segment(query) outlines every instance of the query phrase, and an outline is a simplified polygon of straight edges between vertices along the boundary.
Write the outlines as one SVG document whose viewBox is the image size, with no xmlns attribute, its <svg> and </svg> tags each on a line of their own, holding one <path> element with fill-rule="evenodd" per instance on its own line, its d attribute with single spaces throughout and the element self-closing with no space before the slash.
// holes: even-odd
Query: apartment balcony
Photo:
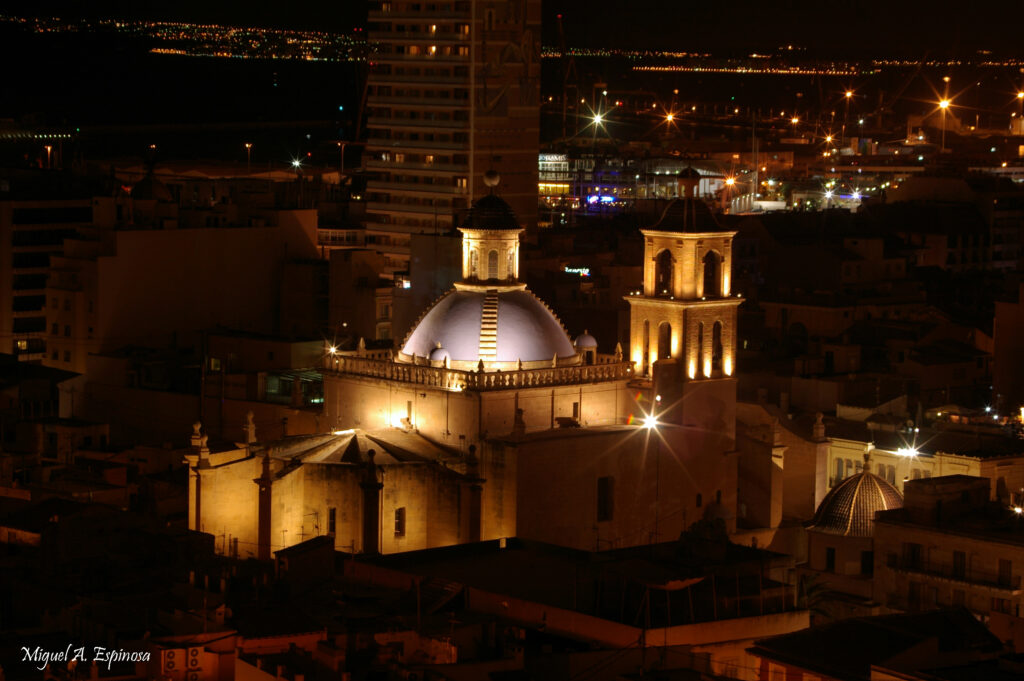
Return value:
<svg viewBox="0 0 1024 681">
<path fill-rule="evenodd" d="M 383 106 L 397 108 L 410 108 L 415 110 L 432 109 L 455 110 L 468 110 L 470 105 L 468 98 L 436 98 L 403 96 L 370 95 L 367 100 L 369 106 Z"/>
<path fill-rule="evenodd" d="M 465 120 L 414 119 L 371 117 L 367 121 L 367 128 L 382 128 L 392 130 L 400 129 L 423 130 L 457 130 L 468 129 L 470 123 Z"/>
<path fill-rule="evenodd" d="M 394 172 L 399 171 L 407 171 L 431 176 L 438 175 L 452 175 L 459 174 L 466 175 L 469 169 L 468 164 L 417 163 L 386 161 L 373 159 L 365 161 L 366 170 L 374 170 Z"/>
<path fill-rule="evenodd" d="M 914 561 L 898 558 L 894 561 L 890 560 L 888 564 L 889 568 L 898 573 L 920 577 L 925 577 L 931 580 L 967 585 L 973 587 L 979 587 L 1006 594 L 1016 595 L 1021 593 L 1021 575 L 1007 575 L 966 567 L 958 569 L 953 564 L 924 561 Z"/>
<path fill-rule="evenodd" d="M 460 85 L 464 87 L 469 87 L 470 80 L 468 76 L 447 76 L 423 74 L 419 75 L 401 74 L 383 74 L 371 73 L 369 80 L 371 84 L 380 84 L 384 83 L 399 84 L 406 84 L 421 87 L 432 85 Z"/>
<path fill-rule="evenodd" d="M 375 54 L 374 61 L 378 63 L 401 64 L 457 63 L 468 63 L 470 59 L 468 54 L 464 55 L 420 54 L 413 55 L 407 54 Z"/>
<path fill-rule="evenodd" d="M 381 213 L 395 215 L 407 214 L 419 217 L 436 215 L 440 217 L 449 215 L 452 210 L 450 207 L 444 207 L 424 205 L 389 203 L 369 202 L 366 208 L 368 213 Z"/>
<path fill-rule="evenodd" d="M 468 188 L 449 185 L 418 183 L 408 183 L 371 180 L 367 182 L 367 190 L 385 191 L 394 194 L 418 194 L 435 195 L 439 194 L 452 195 L 464 195 L 468 193 Z"/>
<path fill-rule="evenodd" d="M 435 43 L 443 44 L 458 43 L 468 43 L 470 39 L 469 34 L 455 31 L 445 31 L 439 30 L 434 33 L 427 31 L 368 31 L 368 40 L 383 43 L 399 43 L 403 44 L 416 43 L 430 44 Z M 433 25 L 434 21 L 424 23 L 424 25 Z"/>
<path fill-rule="evenodd" d="M 467 151 L 469 147 L 469 142 L 448 142 L 419 140 L 415 141 L 405 140 L 395 140 L 380 138 L 370 138 L 367 142 L 367 151 L 426 151 L 434 150 L 439 151 Z"/>
<path fill-rule="evenodd" d="M 391 11 L 387 12 L 379 11 L 369 11 L 368 16 L 368 21 L 375 22 L 401 21 L 406 22 L 412 21 L 428 25 L 444 19 L 460 19 L 468 21 L 471 17 L 469 9 L 462 11 L 449 10 L 445 11 Z"/>
</svg>

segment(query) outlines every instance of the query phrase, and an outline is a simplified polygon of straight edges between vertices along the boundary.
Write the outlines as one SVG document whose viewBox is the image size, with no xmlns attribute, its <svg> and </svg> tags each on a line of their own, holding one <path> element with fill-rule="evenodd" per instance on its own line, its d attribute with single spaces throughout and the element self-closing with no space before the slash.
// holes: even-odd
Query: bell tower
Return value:
<svg viewBox="0 0 1024 681">
<path fill-rule="evenodd" d="M 641 231 L 644 237 L 644 275 L 642 292 L 626 297 L 631 309 L 630 358 L 634 364 L 636 375 L 650 382 L 659 420 L 694 425 L 717 419 L 713 411 L 725 416 L 726 427 L 732 432 L 735 412 L 735 365 L 737 308 L 743 300 L 731 292 L 732 241 L 737 232 L 722 229 L 706 204 L 696 196 L 700 177 L 691 167 L 680 178 L 680 197 L 668 205 L 657 223 Z"/>
</svg>

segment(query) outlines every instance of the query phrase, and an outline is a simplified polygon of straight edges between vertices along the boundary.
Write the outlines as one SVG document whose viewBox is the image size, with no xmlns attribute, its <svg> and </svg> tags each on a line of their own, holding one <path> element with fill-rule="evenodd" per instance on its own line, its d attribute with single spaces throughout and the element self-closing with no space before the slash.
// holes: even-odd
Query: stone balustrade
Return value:
<svg viewBox="0 0 1024 681">
<path fill-rule="evenodd" d="M 472 372 L 365 357 L 336 355 L 325 358 L 325 368 L 328 372 L 376 378 L 455 391 L 470 390 L 476 391 L 539 387 L 607 381 L 633 378 L 633 370 L 630 362 L 602 362 L 597 364 L 505 371 L 480 371 Z"/>
</svg>

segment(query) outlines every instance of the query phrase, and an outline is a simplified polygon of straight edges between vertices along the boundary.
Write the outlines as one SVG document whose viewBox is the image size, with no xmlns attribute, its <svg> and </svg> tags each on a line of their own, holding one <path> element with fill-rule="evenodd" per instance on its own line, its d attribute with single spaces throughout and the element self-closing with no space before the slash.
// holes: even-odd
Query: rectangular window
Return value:
<svg viewBox="0 0 1024 681">
<path fill-rule="evenodd" d="M 70 362 L 71 360 L 71 354 L 70 350 L 65 350 L 64 353 L 64 362 Z"/>
<path fill-rule="evenodd" d="M 861 551 L 861 574 L 869 576 L 873 574 L 873 551 Z"/>
<path fill-rule="evenodd" d="M 953 551 L 953 559 L 952 576 L 956 579 L 964 579 L 966 574 L 966 554 L 962 551 Z"/>
<path fill-rule="evenodd" d="M 397 537 L 404 537 L 406 532 L 406 507 L 400 507 L 395 509 L 394 524 L 394 535 Z"/>
<path fill-rule="evenodd" d="M 71 329 L 70 325 L 65 325 L 64 328 L 64 336 L 66 337 L 70 337 L 71 335 Z"/>
<path fill-rule="evenodd" d="M 907 568 L 920 568 L 922 560 L 922 548 L 921 544 L 909 542 L 903 542 L 903 566 Z"/>
<path fill-rule="evenodd" d="M 835 548 L 831 547 L 826 547 L 825 564 L 825 570 L 829 572 L 835 572 L 836 553 Z"/>
<path fill-rule="evenodd" d="M 965 606 L 965 591 L 958 589 L 954 589 L 952 593 L 952 600 L 951 604 L 955 607 L 961 607 Z"/>
<path fill-rule="evenodd" d="M 597 479 L 597 522 L 611 521 L 613 518 L 613 494 L 614 482 L 613 478 L 605 476 Z"/>
<path fill-rule="evenodd" d="M 999 559 L 999 568 L 998 581 L 1000 586 L 1011 586 L 1012 580 L 1012 564 L 1011 560 L 1005 559 Z"/>
<path fill-rule="evenodd" d="M 328 511 L 328 533 L 332 535 L 336 534 L 336 508 L 331 507 Z"/>
<path fill-rule="evenodd" d="M 580 415 L 579 402 L 573 402 L 573 414 L 572 412 L 573 419 L 577 419 L 578 420 Z"/>
</svg>

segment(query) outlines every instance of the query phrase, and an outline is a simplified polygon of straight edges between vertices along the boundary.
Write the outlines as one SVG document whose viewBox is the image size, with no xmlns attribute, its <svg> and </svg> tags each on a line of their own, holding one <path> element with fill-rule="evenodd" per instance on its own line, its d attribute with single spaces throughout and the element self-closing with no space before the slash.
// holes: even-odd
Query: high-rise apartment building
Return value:
<svg viewBox="0 0 1024 681">
<path fill-rule="evenodd" d="M 368 184 L 366 242 L 384 253 L 386 268 L 396 271 L 408 268 L 410 234 L 447 232 L 475 199 L 488 192 L 482 177 L 487 170 L 501 169 L 501 195 L 512 207 L 528 235 L 536 228 L 540 77 L 540 0 L 384 0 L 374 3 L 370 12 L 370 39 L 377 44 L 369 77 L 366 168 L 376 175 Z"/>
</svg>

